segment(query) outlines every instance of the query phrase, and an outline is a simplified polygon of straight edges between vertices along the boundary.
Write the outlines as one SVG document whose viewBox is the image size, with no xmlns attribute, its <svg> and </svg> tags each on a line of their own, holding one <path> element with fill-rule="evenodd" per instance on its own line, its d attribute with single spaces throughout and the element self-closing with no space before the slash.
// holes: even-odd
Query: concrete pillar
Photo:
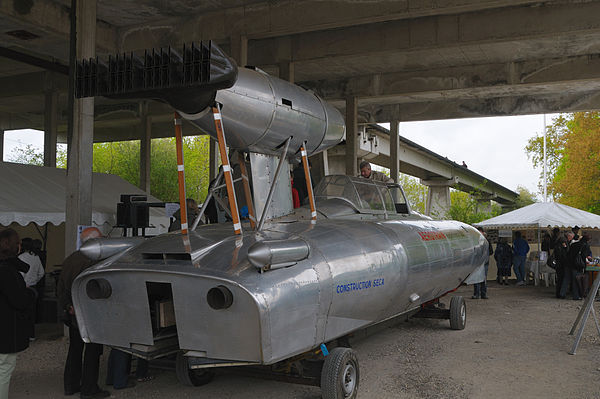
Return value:
<svg viewBox="0 0 600 399">
<path fill-rule="evenodd" d="M 449 211 L 451 203 L 450 196 L 450 187 L 457 182 L 453 179 L 448 180 L 421 180 L 421 184 L 428 186 L 428 196 L 426 206 L 426 215 L 439 219 L 442 219 L 446 217 Z"/>
<path fill-rule="evenodd" d="M 69 254 L 75 250 L 77 241 L 77 225 L 92 225 L 92 182 L 94 98 L 93 98 L 75 99 L 73 105 L 73 115 L 71 135 L 68 139 L 67 193 L 66 204 L 65 254 Z M 76 20 L 76 59 L 89 58 L 95 56 L 96 23 L 96 1 L 79 1 L 75 10 Z"/>
<path fill-rule="evenodd" d="M 54 90 L 50 90 L 45 93 L 44 125 L 44 166 L 49 167 L 56 167 L 56 155 L 57 137 L 58 115 L 58 91 Z"/>
<path fill-rule="evenodd" d="M 476 198 L 477 204 L 477 212 L 480 213 L 491 213 L 492 210 L 491 205 L 491 201 L 488 199 L 484 199 Z"/>
<path fill-rule="evenodd" d="M 4 130 L 2 129 L 0 129 L 0 162 L 3 162 L 4 148 Z"/>
<path fill-rule="evenodd" d="M 147 193 L 150 194 L 151 190 L 151 144 L 152 122 L 151 116 L 148 115 L 148 106 L 147 102 L 142 102 L 140 105 L 140 112 L 141 118 L 140 131 L 141 135 L 140 142 L 140 180 L 139 187 Z"/>
<path fill-rule="evenodd" d="M 399 178 L 399 120 L 395 120 L 390 123 L 390 175 L 394 182 L 398 184 Z"/>
<path fill-rule="evenodd" d="M 239 34 L 235 34 L 230 37 L 230 41 L 231 55 L 237 63 L 239 67 L 245 67 L 248 63 L 248 41 L 247 36 Z"/>
<path fill-rule="evenodd" d="M 358 139 L 357 135 L 358 131 L 358 127 L 357 123 L 358 115 L 357 109 L 358 103 L 357 97 L 350 97 L 346 99 L 346 175 L 355 176 L 358 174 L 358 167 L 357 163 L 358 153 Z"/>
<path fill-rule="evenodd" d="M 216 140 L 210 137 L 209 148 L 209 178 L 211 182 L 217 176 L 219 156 L 218 152 L 218 148 Z"/>
<path fill-rule="evenodd" d="M 280 63 L 279 68 L 279 78 L 290 82 L 293 83 L 295 82 L 294 69 L 294 63 L 290 61 L 288 61 Z"/>
</svg>

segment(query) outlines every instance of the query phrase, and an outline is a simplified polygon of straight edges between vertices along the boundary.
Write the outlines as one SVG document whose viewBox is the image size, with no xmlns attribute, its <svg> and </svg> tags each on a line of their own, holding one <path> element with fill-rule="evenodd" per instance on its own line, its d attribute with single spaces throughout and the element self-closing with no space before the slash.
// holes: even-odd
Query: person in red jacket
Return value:
<svg viewBox="0 0 600 399">
<path fill-rule="evenodd" d="M 28 289 L 21 273 L 26 273 L 30 266 L 16 257 L 20 251 L 20 238 L 14 229 L 7 229 L 0 232 L 0 399 L 7 399 L 11 376 L 16 366 L 17 353 L 26 349 L 29 345 L 29 337 L 33 322 L 29 314 L 35 303 L 36 294 L 33 289 Z"/>
</svg>

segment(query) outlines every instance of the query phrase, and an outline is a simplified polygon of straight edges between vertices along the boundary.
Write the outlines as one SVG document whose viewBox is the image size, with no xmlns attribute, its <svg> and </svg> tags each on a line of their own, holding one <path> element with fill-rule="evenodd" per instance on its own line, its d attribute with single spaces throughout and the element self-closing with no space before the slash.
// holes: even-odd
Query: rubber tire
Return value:
<svg viewBox="0 0 600 399">
<path fill-rule="evenodd" d="M 177 378 L 182 385 L 189 386 L 201 386 L 206 384 L 210 382 L 214 378 L 215 372 L 204 369 L 200 369 L 196 370 L 189 368 L 187 359 L 182 352 L 178 352 L 176 360 L 176 372 Z"/>
<path fill-rule="evenodd" d="M 451 298 L 450 307 L 450 325 L 451 329 L 456 330 L 463 330 L 466 325 L 466 315 L 467 317 L 466 308 L 466 304 L 462 296 L 456 296 Z"/>
<path fill-rule="evenodd" d="M 357 397 L 360 377 L 358 359 L 354 349 L 338 347 L 330 351 L 329 355 L 325 357 L 325 359 L 321 373 L 321 390 L 323 399 L 353 399 Z M 352 392 L 346 393 L 343 387 L 347 366 L 352 367 L 355 372 L 353 387 Z"/>
</svg>

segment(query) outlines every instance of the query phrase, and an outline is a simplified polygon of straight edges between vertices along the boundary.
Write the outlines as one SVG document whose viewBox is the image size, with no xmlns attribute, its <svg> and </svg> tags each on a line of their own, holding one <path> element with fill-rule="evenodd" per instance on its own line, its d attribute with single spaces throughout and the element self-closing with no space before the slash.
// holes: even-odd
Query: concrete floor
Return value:
<svg viewBox="0 0 600 399">
<path fill-rule="evenodd" d="M 591 322 L 587 327 L 576 356 L 567 354 L 574 339 L 568 332 L 583 301 L 556 300 L 551 287 L 515 287 L 514 282 L 507 287 L 489 283 L 489 300 L 471 300 L 472 287 L 462 287 L 457 293 L 466 297 L 468 314 L 466 330 L 453 332 L 445 320 L 412 319 L 383 329 L 370 337 L 352 344 L 361 362 L 359 396 L 365 398 L 594 398 L 600 397 L 600 339 Z M 203 387 L 194 388 L 181 386 L 172 371 L 153 369 L 154 380 L 139 384 L 133 388 L 113 392 L 113 397 L 163 398 L 167 397 L 222 398 L 320 398 L 319 388 L 244 377 L 224 371 L 219 372 L 214 381 Z M 60 327 L 48 330 L 46 326 L 28 350 L 20 354 L 11 385 L 10 398 L 62 398 L 62 372 L 67 344 Z M 103 363 L 101 374 L 107 369 Z"/>
</svg>

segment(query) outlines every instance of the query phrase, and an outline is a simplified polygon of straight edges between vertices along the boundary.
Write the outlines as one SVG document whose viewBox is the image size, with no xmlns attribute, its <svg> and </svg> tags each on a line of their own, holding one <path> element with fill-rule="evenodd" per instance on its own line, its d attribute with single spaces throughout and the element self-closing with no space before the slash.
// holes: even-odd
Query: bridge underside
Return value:
<svg viewBox="0 0 600 399">
<path fill-rule="evenodd" d="M 125 2 L 118 0 L 78 1 L 78 58 L 170 46 L 206 39 L 215 40 L 242 65 L 253 65 L 315 91 L 346 113 L 347 129 L 345 173 L 357 174 L 359 124 L 574 111 L 600 109 L 600 2 L 575 0 L 488 0 L 400 1 L 312 0 L 304 1 L 236 0 L 149 2 Z M 32 128 L 45 130 L 49 150 L 45 164 L 53 166 L 53 143 L 83 139 L 77 156 L 87 164 L 73 167 L 88 168 L 91 141 L 128 140 L 172 136 L 171 111 L 162 104 L 98 99 L 87 102 L 83 108 L 76 107 L 77 128 L 73 137 L 67 138 L 68 105 L 66 68 L 69 58 L 69 0 L 37 0 L 33 2 L 0 1 L 0 67 L 0 130 Z M 401 146 L 390 150 L 390 170 L 398 172 L 402 158 Z M 195 128 L 183 126 L 185 134 L 198 134 Z M 143 165 L 142 172 L 148 174 L 149 165 Z M 372 159 L 384 165 L 385 159 Z"/>
</svg>

